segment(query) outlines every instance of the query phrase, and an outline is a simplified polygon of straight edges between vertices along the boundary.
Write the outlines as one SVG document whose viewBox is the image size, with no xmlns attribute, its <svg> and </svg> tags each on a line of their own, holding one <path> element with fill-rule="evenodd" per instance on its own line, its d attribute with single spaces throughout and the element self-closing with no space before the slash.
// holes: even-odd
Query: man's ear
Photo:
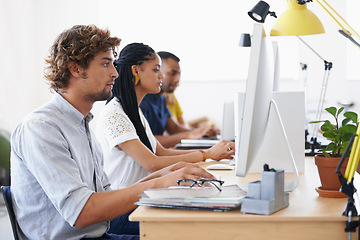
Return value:
<svg viewBox="0 0 360 240">
<path fill-rule="evenodd" d="M 74 62 L 70 62 L 68 65 L 69 70 L 71 74 L 72 75 L 77 78 L 81 77 L 81 70 L 79 65 Z"/>
</svg>

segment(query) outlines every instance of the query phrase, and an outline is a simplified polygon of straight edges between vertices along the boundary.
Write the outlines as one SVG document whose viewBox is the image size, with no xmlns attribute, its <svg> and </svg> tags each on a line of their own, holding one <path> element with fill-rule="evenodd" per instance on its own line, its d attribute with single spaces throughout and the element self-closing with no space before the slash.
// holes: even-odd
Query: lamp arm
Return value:
<svg viewBox="0 0 360 240">
<path fill-rule="evenodd" d="M 303 70 L 307 70 L 307 64 L 303 63 L 300 62 L 301 69 Z"/>
<path fill-rule="evenodd" d="M 322 60 L 323 60 L 325 67 L 325 71 L 322 86 L 321 90 L 320 95 L 319 101 L 316 114 L 316 120 L 319 121 L 321 120 L 321 113 L 322 113 L 321 109 L 323 109 L 323 106 L 326 93 L 327 87 L 330 71 L 333 65 L 333 63 L 325 60 L 312 48 L 301 38 L 298 36 L 297 36 L 299 40 L 300 40 L 314 53 Z M 317 134 L 319 132 L 315 130 L 318 128 L 314 128 L 313 136 L 314 140 L 314 145 L 315 143 L 317 138 Z"/>
<path fill-rule="evenodd" d="M 277 16 L 275 12 L 273 11 L 272 13 L 270 10 L 268 14 L 273 17 L 276 18 L 277 18 Z"/>
<path fill-rule="evenodd" d="M 342 30 L 339 30 L 339 34 L 340 33 L 347 38 L 357 46 L 360 48 L 360 44 L 357 42 L 356 41 L 353 37 L 350 37 L 352 36 Z"/>
<path fill-rule="evenodd" d="M 331 63 L 333 62 L 330 62 L 324 61 L 325 65 L 325 70 L 331 70 L 333 64 Z"/>
<path fill-rule="evenodd" d="M 325 60 L 310 46 L 304 41 L 301 37 L 297 36 L 299 40 L 300 40 L 314 53 L 322 60 L 324 61 L 325 66 L 325 70 L 329 70 L 331 69 L 333 64 L 331 63 L 333 62 L 329 62 Z"/>
<path fill-rule="evenodd" d="M 350 39 L 356 46 L 360 47 L 360 36 L 336 11 L 324 0 L 316 0 L 316 1 L 325 11 L 331 18 L 334 21 L 338 28 L 340 33 L 344 36 Z M 357 41 L 353 38 L 356 37 Z"/>
</svg>

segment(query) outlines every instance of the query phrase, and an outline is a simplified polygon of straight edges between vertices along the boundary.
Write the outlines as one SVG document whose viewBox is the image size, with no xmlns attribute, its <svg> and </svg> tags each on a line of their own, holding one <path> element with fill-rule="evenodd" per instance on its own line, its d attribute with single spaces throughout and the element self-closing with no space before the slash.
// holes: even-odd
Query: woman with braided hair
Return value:
<svg viewBox="0 0 360 240">
<path fill-rule="evenodd" d="M 115 65 L 119 75 L 115 82 L 112 90 L 113 96 L 107 102 L 99 117 L 97 128 L 98 139 L 102 147 L 104 155 L 104 165 L 105 171 L 108 175 L 113 188 L 118 189 L 126 187 L 135 183 L 153 172 L 180 161 L 194 163 L 204 161 L 207 159 L 219 160 L 224 159 L 230 159 L 234 152 L 234 142 L 221 141 L 210 149 L 202 150 L 176 150 L 164 148 L 156 139 L 152 133 L 150 127 L 139 106 L 139 105 L 146 94 L 154 94 L 159 93 L 163 75 L 160 70 L 160 58 L 152 48 L 142 43 L 132 43 L 123 48 Z"/>
</svg>

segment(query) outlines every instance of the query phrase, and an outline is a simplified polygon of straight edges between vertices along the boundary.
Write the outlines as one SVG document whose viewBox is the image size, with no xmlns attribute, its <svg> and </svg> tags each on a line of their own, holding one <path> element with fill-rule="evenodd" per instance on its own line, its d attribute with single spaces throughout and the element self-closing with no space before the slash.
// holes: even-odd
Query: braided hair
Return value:
<svg viewBox="0 0 360 240">
<path fill-rule="evenodd" d="M 152 48 L 147 45 L 140 43 L 131 43 L 124 47 L 120 53 L 119 58 L 115 63 L 115 66 L 119 75 L 115 80 L 114 85 L 112 89 L 113 97 L 117 97 L 118 101 L 122 106 L 125 112 L 135 127 L 137 135 L 139 136 L 140 140 L 149 150 L 153 152 L 151 145 L 146 133 L 139 114 L 139 110 L 134 84 L 134 78 L 131 67 L 134 65 L 140 65 L 144 62 L 155 58 L 155 52 Z M 108 102 L 111 100 L 110 98 Z"/>
</svg>

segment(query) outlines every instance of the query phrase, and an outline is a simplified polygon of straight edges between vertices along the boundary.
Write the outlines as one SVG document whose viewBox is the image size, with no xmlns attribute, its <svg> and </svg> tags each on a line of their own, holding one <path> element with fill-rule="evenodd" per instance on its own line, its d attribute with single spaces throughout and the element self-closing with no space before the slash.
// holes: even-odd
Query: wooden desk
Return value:
<svg viewBox="0 0 360 240">
<path fill-rule="evenodd" d="M 306 158 L 305 163 L 305 173 L 300 175 L 300 184 L 294 191 L 290 193 L 290 206 L 269 216 L 248 214 L 244 214 L 237 210 L 226 212 L 196 211 L 190 210 L 163 209 L 140 206 L 130 215 L 130 221 L 140 221 L 140 236 L 142 240 L 179 239 L 177 240 L 198 239 L 214 240 L 223 239 L 250 239 L 254 240 L 275 239 L 307 240 L 314 239 L 325 239 L 329 240 L 348 239 L 348 234 L 344 232 L 347 217 L 341 215 L 346 208 L 347 198 L 327 198 L 319 197 L 315 189 L 320 183 L 313 158 Z M 262 179 L 259 174 L 250 174 L 245 178 L 241 178 L 235 177 L 233 171 L 212 171 L 216 175 L 221 175 L 225 183 L 246 182 Z M 357 239 L 357 233 L 353 233 L 353 239 Z"/>
</svg>

